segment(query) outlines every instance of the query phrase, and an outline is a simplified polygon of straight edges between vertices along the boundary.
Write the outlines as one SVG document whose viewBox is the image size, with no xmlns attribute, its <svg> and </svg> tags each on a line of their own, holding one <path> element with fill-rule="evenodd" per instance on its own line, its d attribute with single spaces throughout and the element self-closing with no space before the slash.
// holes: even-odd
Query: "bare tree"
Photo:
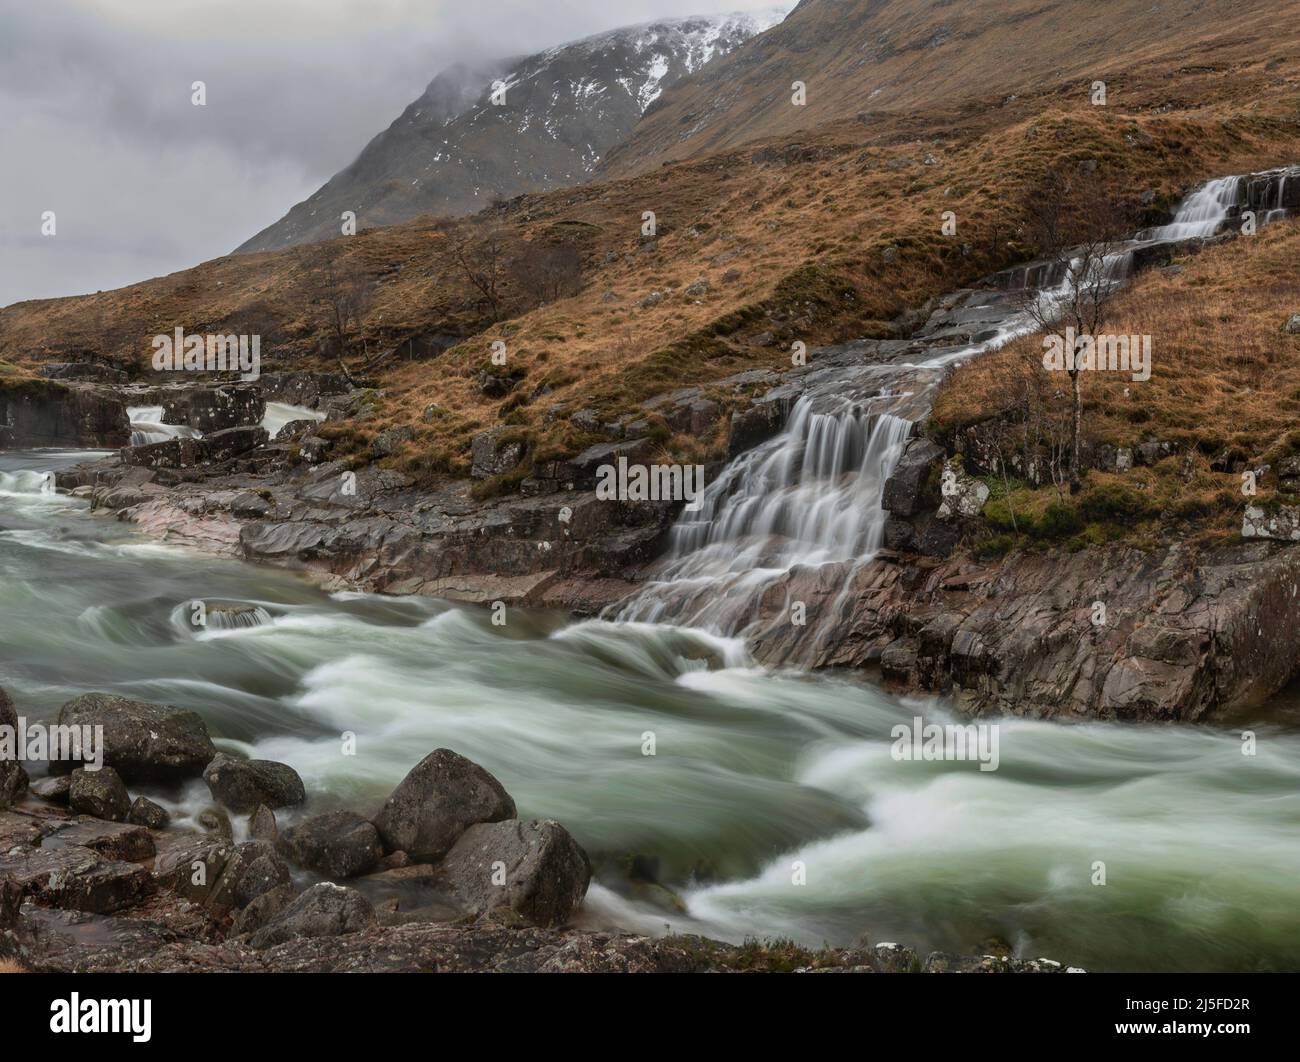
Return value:
<svg viewBox="0 0 1300 1062">
<path fill-rule="evenodd" d="M 485 304 L 493 322 L 501 317 L 503 299 L 501 289 L 505 274 L 505 238 L 499 229 L 491 229 L 483 240 L 475 241 L 472 236 L 465 236 L 453 246 L 453 258 L 462 273 L 471 285 L 480 295 L 480 304 Z"/>
<path fill-rule="evenodd" d="M 1072 328 L 1075 336 L 1097 336 L 1105 317 L 1106 309 L 1122 281 L 1127 255 L 1118 247 L 1128 231 L 1129 222 L 1119 197 L 1094 177 L 1050 170 L 1031 192 L 1025 206 L 1027 234 L 1047 264 L 1044 287 L 1027 289 L 1023 301 L 1025 312 L 1042 333 L 1051 333 L 1064 326 Z M 1080 374 L 1082 367 L 1072 348 L 1065 351 L 1065 368 L 1071 384 L 1072 406 L 1068 471 L 1071 492 L 1080 488 L 1083 400 Z"/>
<path fill-rule="evenodd" d="M 307 270 L 304 283 L 307 300 L 313 306 L 322 329 L 327 336 L 345 374 L 349 376 L 344 359 L 355 343 L 362 321 L 373 302 L 373 289 L 370 279 L 355 258 L 345 256 L 335 243 L 323 245 L 304 254 L 304 265 Z"/>
<path fill-rule="evenodd" d="M 536 242 L 527 244 L 512 266 L 511 275 L 517 287 L 538 304 L 552 302 L 573 294 L 581 287 L 582 279 L 581 257 L 573 247 L 560 244 L 541 244 Z"/>
</svg>

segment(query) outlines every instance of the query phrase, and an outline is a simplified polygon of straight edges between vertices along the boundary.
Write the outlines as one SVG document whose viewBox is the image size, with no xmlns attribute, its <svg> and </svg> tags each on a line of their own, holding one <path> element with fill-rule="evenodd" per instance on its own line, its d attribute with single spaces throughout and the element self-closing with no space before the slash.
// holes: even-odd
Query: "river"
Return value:
<svg viewBox="0 0 1300 1062">
<path fill-rule="evenodd" d="M 48 452 L 0 453 L 0 681 L 29 719 L 51 720 L 65 700 L 93 689 L 192 708 L 203 715 L 221 748 L 288 762 L 302 774 L 310 796 L 304 815 L 342 805 L 371 812 L 411 766 L 435 747 L 447 746 L 487 766 L 515 796 L 522 816 L 557 818 L 586 846 L 598 871 L 582 917 L 587 924 L 698 932 L 721 938 L 789 937 L 812 945 L 897 940 L 919 948 L 964 952 L 1000 941 L 1027 957 L 1046 956 L 1090 969 L 1286 969 L 1300 956 L 1300 733 L 1292 699 L 1225 728 L 1001 721 L 999 769 L 982 772 L 975 763 L 893 759 L 890 729 L 918 714 L 943 722 L 942 704 L 904 703 L 847 676 L 767 671 L 751 664 L 741 641 L 655 623 L 590 621 L 512 610 L 495 626 L 490 612 L 425 599 L 324 592 L 295 575 L 151 542 L 67 496 L 43 492 L 42 474 L 90 455 Z M 190 625 L 194 602 L 258 604 L 267 614 L 261 625 L 221 630 Z M 182 791 L 146 790 L 184 822 L 209 801 L 201 781 Z M 634 856 L 643 878 L 649 870 L 667 890 L 629 884 L 626 869 Z M 1258 733 L 1257 754 L 1242 755 L 1242 727 Z M 343 733 L 356 734 L 356 755 L 343 755 Z"/>
</svg>

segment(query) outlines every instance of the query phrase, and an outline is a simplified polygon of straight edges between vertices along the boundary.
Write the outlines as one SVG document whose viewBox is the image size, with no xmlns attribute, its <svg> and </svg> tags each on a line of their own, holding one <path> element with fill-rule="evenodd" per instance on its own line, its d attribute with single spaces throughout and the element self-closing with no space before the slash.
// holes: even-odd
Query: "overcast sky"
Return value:
<svg viewBox="0 0 1300 1062">
<path fill-rule="evenodd" d="M 658 17 L 771 7 L 771 0 L 196 0 L 0 0 L 0 303 L 113 288 L 221 256 L 276 219 L 348 163 L 420 93 L 438 70 L 456 59 L 526 54 L 597 32 Z M 191 105 L 191 84 L 206 82 L 207 106 Z M 40 234 L 44 211 L 55 211 L 56 236 Z"/>
</svg>

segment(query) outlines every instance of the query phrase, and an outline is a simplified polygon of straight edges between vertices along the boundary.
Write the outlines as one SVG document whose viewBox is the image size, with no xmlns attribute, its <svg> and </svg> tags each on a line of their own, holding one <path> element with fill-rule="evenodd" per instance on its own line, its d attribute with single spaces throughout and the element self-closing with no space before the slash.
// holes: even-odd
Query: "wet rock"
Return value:
<svg viewBox="0 0 1300 1062">
<path fill-rule="evenodd" d="M 285 830 L 279 840 L 279 850 L 295 863 L 331 878 L 342 879 L 366 873 L 383 857 L 384 849 L 374 825 L 353 812 L 341 811 L 317 816 Z"/>
<path fill-rule="evenodd" d="M 87 817 L 53 821 L 42 843 L 63 846 L 80 846 L 91 850 L 106 858 L 134 862 L 152 858 L 156 851 L 153 835 L 149 829 L 139 825 L 108 821 Z"/>
<path fill-rule="evenodd" d="M 6 810 L 22 799 L 28 788 L 29 778 L 23 766 L 18 762 L 11 760 L 0 760 L 0 811 Z"/>
<path fill-rule="evenodd" d="M 286 764 L 266 760 L 240 760 L 219 752 L 202 773 L 214 798 L 229 810 L 238 813 L 252 813 L 260 804 L 275 809 L 303 803 L 307 797 L 300 775 Z"/>
<path fill-rule="evenodd" d="M 197 776 L 216 753 L 203 721 L 196 713 L 174 707 L 129 700 L 103 693 L 93 693 L 80 696 L 64 705 L 59 713 L 59 723 L 66 726 L 103 726 L 104 764 L 113 768 L 127 781 L 175 782 Z"/>
<path fill-rule="evenodd" d="M 237 845 L 210 838 L 188 838 L 160 853 L 155 862 L 154 877 L 159 886 L 200 905 L 219 916 L 249 904 L 266 893 L 291 883 L 290 870 L 268 842 L 252 841 Z"/>
<path fill-rule="evenodd" d="M 941 499 L 931 486 L 931 474 L 944 455 L 944 450 L 930 439 L 912 439 L 883 488 L 882 509 L 900 516 L 909 516 L 936 508 Z"/>
<path fill-rule="evenodd" d="M 170 817 L 166 809 L 146 797 L 137 796 L 131 806 L 127 818 L 128 822 L 153 829 L 162 829 L 168 824 Z"/>
<path fill-rule="evenodd" d="M 496 778 L 477 764 L 448 749 L 438 749 L 427 756 L 410 771 L 389 797 L 373 822 L 387 851 L 404 851 L 415 860 L 433 862 L 443 857 L 457 840 L 470 826 L 515 818 L 515 803 Z"/>
<path fill-rule="evenodd" d="M 320 883 L 305 891 L 262 928 L 253 934 L 249 945 L 255 949 L 264 949 L 297 938 L 335 937 L 364 930 L 374 923 L 374 911 L 369 902 L 356 890 L 330 883 Z"/>
<path fill-rule="evenodd" d="M 274 507 L 271 501 L 255 492 L 249 491 L 240 494 L 233 499 L 230 504 L 230 511 L 232 515 L 244 519 L 257 519 L 267 516 Z"/>
<path fill-rule="evenodd" d="M 53 447 L 94 448 L 126 446 L 130 441 L 131 431 L 125 405 L 113 390 L 80 383 L 0 379 L 0 449 Z"/>
<path fill-rule="evenodd" d="M 262 803 L 254 810 L 249 820 L 249 835 L 255 839 L 273 842 L 277 839 L 279 831 L 273 810 Z"/>
<path fill-rule="evenodd" d="M 49 776 L 37 780 L 31 783 L 30 790 L 32 794 L 48 802 L 58 804 L 66 804 L 68 800 L 71 781 L 69 775 Z"/>
<path fill-rule="evenodd" d="M 163 400 L 163 424 L 186 425 L 205 434 L 240 426 L 259 425 L 265 416 L 265 402 L 260 388 L 249 385 L 228 385 L 212 388 L 194 388 Z"/>
<path fill-rule="evenodd" d="M 229 815 L 223 808 L 214 806 L 202 810 L 196 817 L 196 822 L 205 833 L 213 834 L 227 841 L 233 840 L 234 833 L 233 826 Z"/>
<path fill-rule="evenodd" d="M 102 913 L 121 910 L 134 906 L 146 897 L 151 888 L 150 873 L 139 864 L 108 859 L 85 847 L 70 845 L 56 848 L 21 849 L 0 856 L 0 880 L 9 879 L 15 882 L 32 902 L 43 906 Z"/>
<path fill-rule="evenodd" d="M 70 779 L 69 803 L 72 810 L 98 818 L 116 822 L 124 822 L 131 808 L 131 801 L 126 788 L 119 775 L 113 768 L 106 766 L 96 772 L 79 768 L 73 771 Z"/>
<path fill-rule="evenodd" d="M 232 924 L 231 935 L 238 936 L 252 933 L 263 927 L 287 908 L 297 894 L 292 885 L 280 885 L 254 898 L 238 912 Z"/>
<path fill-rule="evenodd" d="M 274 442 L 289 442 L 297 439 L 313 430 L 320 423 L 314 419 L 297 419 L 285 423 L 276 434 L 274 438 Z"/>
<path fill-rule="evenodd" d="M 547 926 L 564 924 L 573 916 L 585 896 L 592 872 L 585 852 L 562 826 L 551 820 L 524 823 L 514 819 L 470 826 L 437 866 L 437 880 L 453 894 L 459 907 L 478 916 L 501 907 L 512 911 L 533 925 Z"/>
</svg>

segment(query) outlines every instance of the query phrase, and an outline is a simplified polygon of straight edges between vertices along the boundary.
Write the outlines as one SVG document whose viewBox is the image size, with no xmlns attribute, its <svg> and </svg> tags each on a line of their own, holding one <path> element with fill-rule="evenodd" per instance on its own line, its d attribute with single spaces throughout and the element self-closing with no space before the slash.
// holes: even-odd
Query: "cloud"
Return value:
<svg viewBox="0 0 1300 1062">
<path fill-rule="evenodd" d="M 113 288 L 220 256 L 281 215 L 348 163 L 420 93 L 438 70 L 458 60 L 526 54 L 598 31 L 663 16 L 770 6 L 770 0 L 549 0 L 497 0 L 479 5 L 433 0 L 42 0 L 38 3 L 6 3 L 0 13 L 0 139 L 7 159 L 0 169 L 0 303 Z M 57 236 L 40 236 L 41 213 L 56 211 Z M 206 84 L 207 106 L 191 105 L 191 84 L 201 79 Z"/>
</svg>

